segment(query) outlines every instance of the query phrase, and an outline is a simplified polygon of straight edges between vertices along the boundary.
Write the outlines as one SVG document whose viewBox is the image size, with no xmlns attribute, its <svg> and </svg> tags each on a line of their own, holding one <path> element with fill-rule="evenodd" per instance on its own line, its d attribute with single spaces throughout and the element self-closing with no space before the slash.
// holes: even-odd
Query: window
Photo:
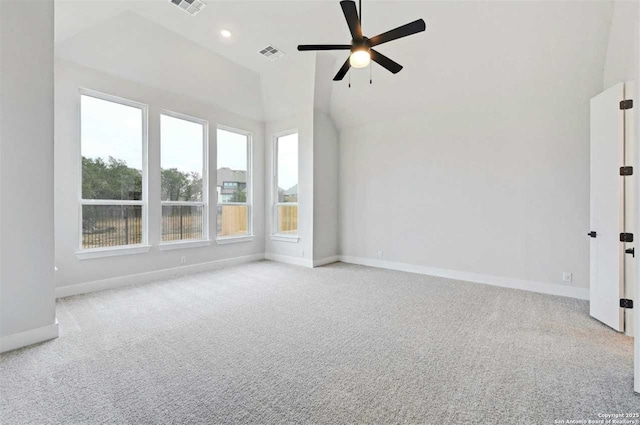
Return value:
<svg viewBox="0 0 640 425">
<path fill-rule="evenodd" d="M 294 133 L 277 137 L 275 143 L 275 190 L 274 199 L 276 200 L 274 210 L 274 225 L 275 233 L 279 235 L 294 236 L 298 235 L 298 134 Z"/>
<path fill-rule="evenodd" d="M 218 128 L 217 133 L 217 197 L 218 201 L 217 210 L 217 238 L 224 238 L 246 236 L 252 234 L 251 227 L 251 138 L 249 133 L 225 128 Z"/>
<path fill-rule="evenodd" d="M 133 245 L 147 245 L 146 221 L 146 160 L 147 110 L 145 105 L 106 95 L 83 91 L 81 95 L 81 199 L 80 203 L 81 223 L 81 238 L 80 245 L 82 249 L 91 249 Z"/>
<path fill-rule="evenodd" d="M 162 241 L 165 242 L 207 239 L 207 205 L 207 122 L 202 120 L 164 111 L 161 115 L 161 187 L 162 221 Z"/>
</svg>

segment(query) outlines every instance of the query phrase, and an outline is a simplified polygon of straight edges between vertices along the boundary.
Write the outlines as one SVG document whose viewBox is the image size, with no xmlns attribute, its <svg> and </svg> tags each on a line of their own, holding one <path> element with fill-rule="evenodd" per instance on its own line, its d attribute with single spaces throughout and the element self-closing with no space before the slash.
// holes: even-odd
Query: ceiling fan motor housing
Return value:
<svg viewBox="0 0 640 425">
<path fill-rule="evenodd" d="M 353 39 L 351 43 L 352 45 L 351 52 L 356 52 L 354 51 L 362 50 L 369 51 L 371 46 L 370 47 L 369 39 L 365 37 L 364 36 L 362 40 L 357 40 Z"/>
</svg>

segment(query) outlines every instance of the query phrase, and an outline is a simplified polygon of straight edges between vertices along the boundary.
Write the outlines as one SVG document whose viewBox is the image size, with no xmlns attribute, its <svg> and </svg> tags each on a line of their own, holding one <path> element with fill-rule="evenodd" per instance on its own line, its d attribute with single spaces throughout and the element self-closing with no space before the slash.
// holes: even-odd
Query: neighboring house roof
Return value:
<svg viewBox="0 0 640 425">
<path fill-rule="evenodd" d="M 220 193 L 225 194 L 232 194 L 237 190 L 234 188 L 223 188 L 223 182 L 231 182 L 246 183 L 246 171 L 242 170 L 234 170 L 224 167 L 217 170 L 217 186 L 221 189 Z"/>
<path fill-rule="evenodd" d="M 296 195 L 298 192 L 298 185 L 296 184 L 283 192 L 285 196 L 286 195 Z"/>
<path fill-rule="evenodd" d="M 223 182 L 227 181 L 228 182 L 235 182 L 246 183 L 246 171 L 242 170 L 234 170 L 224 167 L 217 170 L 217 186 L 222 186 Z"/>
</svg>

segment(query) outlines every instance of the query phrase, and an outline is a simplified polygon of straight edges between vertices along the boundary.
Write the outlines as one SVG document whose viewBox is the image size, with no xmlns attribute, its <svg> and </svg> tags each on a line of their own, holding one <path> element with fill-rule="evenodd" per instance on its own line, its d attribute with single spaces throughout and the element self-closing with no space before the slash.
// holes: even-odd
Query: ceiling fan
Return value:
<svg viewBox="0 0 640 425">
<path fill-rule="evenodd" d="M 371 60 L 376 62 L 394 74 L 398 73 L 403 67 L 399 64 L 371 48 L 378 45 L 404 37 L 420 32 L 425 31 L 426 26 L 424 20 L 420 19 L 386 32 L 371 38 L 363 37 L 361 24 L 362 12 L 361 0 L 360 1 L 359 14 L 354 0 L 342 0 L 340 4 L 346 19 L 352 37 L 351 44 L 337 45 L 298 45 L 298 51 L 307 51 L 346 50 L 351 50 L 350 55 L 333 79 L 334 81 L 338 81 L 342 80 L 351 67 L 358 68 L 363 68 L 369 65 Z"/>
</svg>

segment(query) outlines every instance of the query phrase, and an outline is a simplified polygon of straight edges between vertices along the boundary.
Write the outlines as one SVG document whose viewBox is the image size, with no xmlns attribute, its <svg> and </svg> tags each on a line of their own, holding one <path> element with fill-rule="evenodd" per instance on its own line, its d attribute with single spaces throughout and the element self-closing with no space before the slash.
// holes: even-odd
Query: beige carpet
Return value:
<svg viewBox="0 0 640 425">
<path fill-rule="evenodd" d="M 185 424 L 190 423 L 321 424 L 540 424 L 573 419 L 598 419 L 598 414 L 640 412 L 640 397 L 632 392 L 632 339 L 614 332 L 589 317 L 587 302 L 508 289 L 337 263 L 314 270 L 271 262 L 260 262 L 187 277 L 67 298 L 58 302 L 61 338 L 0 356 L 1 424 Z"/>
</svg>

